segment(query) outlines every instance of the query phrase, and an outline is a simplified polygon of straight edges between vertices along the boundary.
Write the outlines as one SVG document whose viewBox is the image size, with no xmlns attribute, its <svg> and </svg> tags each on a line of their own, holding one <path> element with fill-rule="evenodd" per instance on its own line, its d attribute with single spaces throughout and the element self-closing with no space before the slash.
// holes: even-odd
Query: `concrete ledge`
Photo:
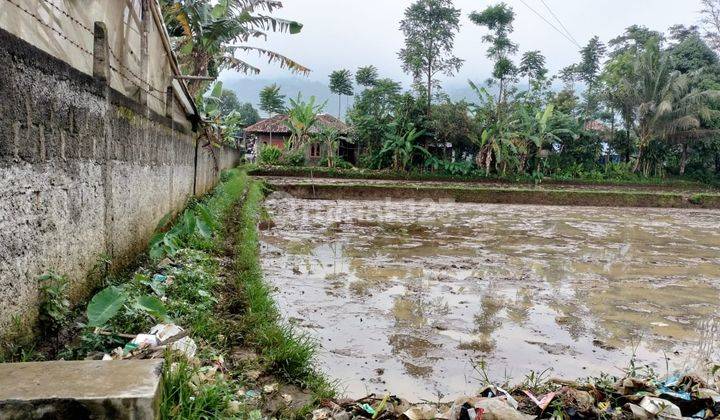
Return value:
<svg viewBox="0 0 720 420">
<path fill-rule="evenodd" d="M 104 361 L 62 361 L 0 364 L 0 419 L 152 419 L 157 418 L 160 403 L 163 360 L 150 360 Z"/>
</svg>

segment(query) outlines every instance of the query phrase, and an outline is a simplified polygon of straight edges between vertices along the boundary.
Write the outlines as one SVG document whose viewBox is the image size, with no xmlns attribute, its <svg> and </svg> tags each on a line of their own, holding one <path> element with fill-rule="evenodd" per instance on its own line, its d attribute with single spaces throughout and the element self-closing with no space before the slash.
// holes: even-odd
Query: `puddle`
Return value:
<svg viewBox="0 0 720 420">
<path fill-rule="evenodd" d="M 265 204 L 276 225 L 262 232 L 262 262 L 266 279 L 276 288 L 275 297 L 284 317 L 320 342 L 319 365 L 350 397 L 389 391 L 415 401 L 464 394 L 479 387 L 481 374 L 473 368 L 473 361 L 485 360 L 491 379 L 518 383 L 531 371 L 552 370 L 552 376 L 575 378 L 607 372 L 619 375 L 635 353 L 639 364 L 647 364 L 661 374 L 666 372 L 666 354 L 670 369 L 696 366 L 710 359 L 720 360 L 720 328 L 717 316 L 720 293 L 720 213 L 709 211 L 627 209 L 401 202 L 329 201 L 271 197 Z"/>
</svg>

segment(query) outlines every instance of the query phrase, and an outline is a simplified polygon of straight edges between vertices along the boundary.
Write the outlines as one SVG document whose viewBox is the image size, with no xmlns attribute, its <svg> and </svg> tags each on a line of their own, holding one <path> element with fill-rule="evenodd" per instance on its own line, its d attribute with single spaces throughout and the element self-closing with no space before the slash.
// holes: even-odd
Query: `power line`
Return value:
<svg viewBox="0 0 720 420">
<path fill-rule="evenodd" d="M 519 1 L 545 22 L 566 39 L 571 43 L 579 48 L 583 48 L 579 44 L 558 28 L 541 14 L 533 8 L 524 0 L 519 0 Z"/>
<path fill-rule="evenodd" d="M 546 2 L 545 0 L 540 0 L 541 2 L 553 17 L 559 24 L 568 36 L 577 44 L 578 44 L 577 40 L 576 40 L 567 28 L 558 17 Z"/>
</svg>

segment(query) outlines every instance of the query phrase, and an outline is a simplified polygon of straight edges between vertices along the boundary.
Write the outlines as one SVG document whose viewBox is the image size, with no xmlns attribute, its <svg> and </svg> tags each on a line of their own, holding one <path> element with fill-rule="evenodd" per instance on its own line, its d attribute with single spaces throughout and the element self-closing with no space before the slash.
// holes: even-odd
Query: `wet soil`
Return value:
<svg viewBox="0 0 720 420">
<path fill-rule="evenodd" d="M 520 383 L 528 372 L 552 369 L 552 375 L 573 378 L 609 372 L 620 375 L 635 353 L 639 364 L 647 364 L 662 374 L 668 368 L 694 367 L 720 356 L 720 322 L 717 317 L 720 288 L 720 212 L 704 210 L 637 209 L 402 202 L 299 200 L 276 193 L 265 204 L 274 222 L 262 231 L 262 261 L 265 277 L 275 288 L 275 297 L 285 318 L 320 342 L 319 366 L 353 397 L 388 390 L 414 401 L 465 394 L 481 385 L 480 376 L 472 362 L 485 359 L 491 379 Z"/>
</svg>

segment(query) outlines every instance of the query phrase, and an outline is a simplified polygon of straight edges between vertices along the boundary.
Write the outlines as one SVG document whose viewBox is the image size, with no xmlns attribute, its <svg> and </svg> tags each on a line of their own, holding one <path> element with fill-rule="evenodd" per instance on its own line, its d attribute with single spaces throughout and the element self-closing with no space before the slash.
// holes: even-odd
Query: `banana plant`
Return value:
<svg viewBox="0 0 720 420">
<path fill-rule="evenodd" d="M 258 68 L 235 56 L 236 52 L 253 52 L 295 73 L 308 74 L 310 69 L 279 53 L 246 44 L 255 39 L 266 39 L 269 32 L 296 34 L 302 30 L 302 23 L 270 16 L 273 11 L 282 7 L 282 2 L 275 0 L 160 0 L 168 33 L 174 38 L 174 45 L 182 69 L 185 74 L 197 76 L 217 76 L 222 69 L 230 69 L 249 74 L 256 74 L 260 72 Z M 202 91 L 206 82 L 199 80 L 188 81 L 188 90 L 193 96 Z"/>
<path fill-rule="evenodd" d="M 419 154 L 427 157 L 431 155 L 425 148 L 415 143 L 426 133 L 423 131 L 419 131 L 411 123 L 403 129 L 398 129 L 396 124 L 395 129 L 386 134 L 383 146 L 377 157 L 379 160 L 390 157 L 392 164 L 392 168 L 397 171 L 405 171 L 416 155 Z"/>
<path fill-rule="evenodd" d="M 288 118 L 285 122 L 286 126 L 290 129 L 291 135 L 287 142 L 286 148 L 291 151 L 296 150 L 312 141 L 311 135 L 315 128 L 318 121 L 318 115 L 324 108 L 326 103 L 320 104 L 316 104 L 316 98 L 312 95 L 308 101 L 304 101 L 299 93 L 297 99 L 290 98 L 290 106 L 288 110 Z"/>
</svg>

